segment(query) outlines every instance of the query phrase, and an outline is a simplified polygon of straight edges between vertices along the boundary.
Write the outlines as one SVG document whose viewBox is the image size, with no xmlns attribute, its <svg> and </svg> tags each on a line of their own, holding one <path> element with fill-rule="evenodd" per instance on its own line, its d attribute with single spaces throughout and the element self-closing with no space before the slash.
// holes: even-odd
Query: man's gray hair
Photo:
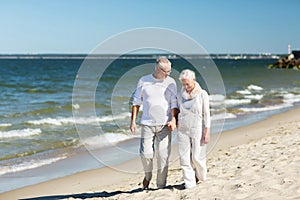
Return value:
<svg viewBox="0 0 300 200">
<path fill-rule="evenodd" d="M 171 69 L 171 62 L 165 57 L 159 57 L 156 61 L 156 65 L 157 67 L 161 67 L 161 68 L 165 69 L 170 67 Z"/>
</svg>

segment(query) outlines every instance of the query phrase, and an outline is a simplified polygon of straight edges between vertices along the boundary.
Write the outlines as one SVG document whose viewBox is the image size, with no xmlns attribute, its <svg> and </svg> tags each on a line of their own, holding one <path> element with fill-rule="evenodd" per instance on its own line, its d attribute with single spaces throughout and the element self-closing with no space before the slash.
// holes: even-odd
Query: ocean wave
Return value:
<svg viewBox="0 0 300 200">
<path fill-rule="evenodd" d="M 224 101 L 226 105 L 236 105 L 245 104 L 249 104 L 251 103 L 251 99 L 227 99 Z"/>
<path fill-rule="evenodd" d="M 72 108 L 76 110 L 80 108 L 80 105 L 78 104 L 72 104 Z"/>
<path fill-rule="evenodd" d="M 28 124 L 37 125 L 41 125 L 45 124 L 54 125 L 60 126 L 61 125 L 70 123 L 74 123 L 74 119 L 73 117 L 70 117 L 66 118 L 46 118 L 38 120 L 33 120 L 27 121 Z"/>
<path fill-rule="evenodd" d="M 16 130 L 4 131 L 0 131 L 0 139 L 3 138 L 21 137 L 27 137 L 40 134 L 42 132 L 41 129 L 34 129 L 26 128 L 28 129 Z"/>
<path fill-rule="evenodd" d="M 25 92 L 30 93 L 38 93 L 53 94 L 59 92 L 55 90 L 48 89 L 44 88 L 46 89 L 36 88 L 32 88 L 24 90 Z"/>
<path fill-rule="evenodd" d="M 10 166 L 0 166 L 0 175 L 4 175 L 5 174 L 18 172 L 22 171 L 37 168 L 46 165 L 51 164 L 60 160 L 67 158 L 67 156 L 61 156 L 61 157 L 45 159 L 43 160 L 32 160 L 20 163 Z"/>
<path fill-rule="evenodd" d="M 215 94 L 213 95 L 209 95 L 209 99 L 211 107 L 212 106 L 220 106 L 224 104 L 224 101 L 226 97 L 223 95 L 219 94 Z"/>
<path fill-rule="evenodd" d="M 126 140 L 134 138 L 134 136 L 131 136 L 119 133 L 105 133 L 105 134 L 88 138 L 82 140 L 81 143 L 90 147 L 91 148 L 97 148 L 109 146 L 113 145 Z"/>
<path fill-rule="evenodd" d="M 9 123 L 2 123 L 4 124 L 0 124 L 0 127 L 9 127 L 13 125 Z"/>
<path fill-rule="evenodd" d="M 284 99 L 283 100 L 284 103 L 295 103 L 300 102 L 300 96 L 299 94 L 295 95 L 295 94 L 288 93 L 283 95 L 282 95 Z"/>
<path fill-rule="evenodd" d="M 252 85 L 249 85 L 245 88 L 247 89 L 241 90 L 237 90 L 236 92 L 237 94 L 246 95 L 252 95 L 254 93 L 260 92 L 259 93 L 264 89 L 261 87 L 256 85 L 250 84 Z"/>
<path fill-rule="evenodd" d="M 214 107 L 224 105 L 231 106 L 245 104 L 249 104 L 253 101 L 251 100 L 258 100 L 262 99 L 264 95 L 260 94 L 253 94 L 250 91 L 250 93 L 246 92 L 238 91 L 236 92 L 242 94 L 246 94 L 241 98 L 227 98 L 223 95 L 211 95 L 210 98 L 210 105 Z M 248 94 L 252 94 L 252 95 L 246 95 Z M 248 91 L 250 90 L 246 90 L 244 91 Z"/>
<path fill-rule="evenodd" d="M 7 116 L 9 118 L 16 118 L 26 116 L 35 116 L 45 114 L 50 114 L 55 113 L 59 110 L 61 109 L 61 108 L 57 106 L 58 107 L 54 106 L 53 106 L 46 108 L 37 110 L 33 110 L 26 112 L 20 113 L 22 112 L 13 113 Z M 48 102 L 44 102 L 45 104 Z"/>
<path fill-rule="evenodd" d="M 255 95 L 245 95 L 245 98 L 249 99 L 258 100 L 262 99 L 264 95 L 257 94 Z"/>
<path fill-rule="evenodd" d="M 235 92 L 243 95 L 248 95 L 252 94 L 251 91 L 250 91 L 247 89 L 243 90 L 239 90 Z"/>
<path fill-rule="evenodd" d="M 290 107 L 293 105 L 289 103 L 284 103 L 286 104 L 275 105 L 263 107 L 259 107 L 247 108 L 241 108 L 239 109 L 245 112 L 261 112 L 275 110 L 281 109 L 285 108 Z"/>
<path fill-rule="evenodd" d="M 211 120 L 219 120 L 230 119 L 237 118 L 237 115 L 235 115 L 231 113 L 224 113 L 220 114 L 216 114 L 212 115 Z"/>
<path fill-rule="evenodd" d="M 260 91 L 264 89 L 263 88 L 259 86 L 252 84 L 246 87 L 248 88 L 246 89 L 251 90 L 256 90 Z"/>
<path fill-rule="evenodd" d="M 60 126 L 66 124 L 91 124 L 99 122 L 109 122 L 126 118 L 130 116 L 130 113 L 128 112 L 124 113 L 122 113 L 117 115 L 113 115 L 100 117 L 75 117 L 77 118 L 71 117 L 66 117 L 50 118 L 46 118 L 38 120 L 33 120 L 27 121 L 28 124 L 37 125 L 44 125 L 46 124 Z"/>
<path fill-rule="evenodd" d="M 216 94 L 212 95 L 209 95 L 209 100 L 212 101 L 223 101 L 225 98 L 225 96 L 220 94 Z"/>
<path fill-rule="evenodd" d="M 127 112 L 122 112 L 124 113 L 116 113 L 113 115 L 106 116 L 99 118 L 99 122 L 106 122 L 118 120 L 125 119 L 131 116 L 131 113 Z"/>
</svg>

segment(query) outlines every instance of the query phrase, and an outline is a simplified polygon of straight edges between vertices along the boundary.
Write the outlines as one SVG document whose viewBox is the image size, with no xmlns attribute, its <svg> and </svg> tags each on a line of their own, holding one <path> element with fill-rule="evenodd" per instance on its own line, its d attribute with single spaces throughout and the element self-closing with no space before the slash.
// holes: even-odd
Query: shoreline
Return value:
<svg viewBox="0 0 300 200">
<path fill-rule="evenodd" d="M 38 198 L 58 197 L 65 198 L 74 197 L 78 198 L 86 196 L 91 198 L 100 197 L 98 198 L 112 196 L 122 198 L 127 195 L 139 196 L 146 192 L 140 192 L 141 185 L 141 181 L 143 177 L 142 168 L 140 158 L 136 158 L 114 167 L 115 168 L 123 170 L 123 172 L 107 167 L 81 172 L 68 176 L 10 191 L 0 194 L 0 199 Z M 275 131 L 270 131 L 276 127 L 287 128 L 285 124 L 292 123 L 296 126 L 296 122 L 300 123 L 300 107 L 298 107 L 270 117 L 261 121 L 248 125 L 226 131 L 220 135 L 212 135 L 212 140 L 208 146 L 208 153 L 207 160 L 209 171 L 208 176 L 214 176 L 210 173 L 215 168 L 209 163 L 216 162 L 215 159 L 220 158 L 220 154 L 224 155 L 228 157 L 228 149 L 244 146 L 253 143 L 258 142 L 262 139 L 273 137 Z M 172 179 L 172 176 L 181 176 L 181 172 L 178 160 L 177 150 L 177 146 L 173 145 L 168 179 Z M 183 183 L 180 179 L 175 181 L 168 181 L 168 185 L 177 191 L 175 186 Z M 155 172 L 150 186 L 155 188 Z M 156 190 L 152 193 L 160 193 L 160 190 Z M 295 129 L 299 131 L 300 128 L 299 124 Z M 202 184 L 204 185 L 209 184 L 210 180 Z M 135 173 L 124 173 L 130 171 L 135 171 Z M 229 161 L 223 161 L 225 164 Z M 201 187 L 201 184 L 195 188 Z M 121 192 L 117 194 L 120 190 L 125 192 Z"/>
</svg>

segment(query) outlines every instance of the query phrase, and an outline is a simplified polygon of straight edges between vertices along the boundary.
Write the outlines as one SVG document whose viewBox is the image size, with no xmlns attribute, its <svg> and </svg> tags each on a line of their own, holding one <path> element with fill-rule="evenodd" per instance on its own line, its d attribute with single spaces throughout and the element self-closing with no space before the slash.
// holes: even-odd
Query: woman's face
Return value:
<svg viewBox="0 0 300 200">
<path fill-rule="evenodd" d="M 189 93 L 194 89 L 195 85 L 195 81 L 192 79 L 182 79 L 181 82 L 183 87 L 186 91 L 187 92 Z"/>
</svg>

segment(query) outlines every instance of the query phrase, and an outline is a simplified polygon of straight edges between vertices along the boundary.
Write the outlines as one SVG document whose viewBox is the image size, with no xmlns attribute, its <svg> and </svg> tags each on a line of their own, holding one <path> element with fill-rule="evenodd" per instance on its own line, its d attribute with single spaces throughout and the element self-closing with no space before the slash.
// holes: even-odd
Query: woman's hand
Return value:
<svg viewBox="0 0 300 200">
<path fill-rule="evenodd" d="M 209 128 L 205 128 L 204 130 L 203 137 L 203 142 L 204 144 L 208 144 L 210 140 L 210 129 Z"/>
</svg>

